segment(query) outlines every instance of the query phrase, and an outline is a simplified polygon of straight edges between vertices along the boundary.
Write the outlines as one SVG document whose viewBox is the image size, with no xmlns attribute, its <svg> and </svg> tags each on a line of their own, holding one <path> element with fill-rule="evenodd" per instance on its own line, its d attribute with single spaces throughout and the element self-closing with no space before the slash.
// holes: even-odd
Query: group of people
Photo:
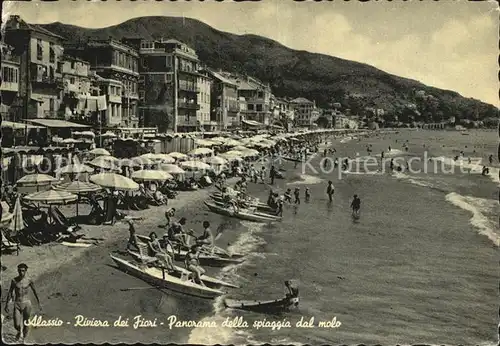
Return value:
<svg viewBox="0 0 500 346">
<path fill-rule="evenodd" d="M 204 284 L 200 277 L 206 272 L 200 265 L 198 257 L 202 253 L 213 253 L 215 251 L 214 242 L 214 237 L 210 229 L 210 224 L 207 220 L 203 222 L 203 231 L 201 235 L 195 236 L 193 229 L 185 230 L 184 227 L 187 221 L 185 217 L 180 218 L 179 221 L 171 221 L 175 214 L 175 209 L 171 208 L 165 212 L 167 232 L 160 239 L 154 231 L 149 234 L 149 239 L 145 245 L 148 257 L 155 258 L 162 269 L 172 272 L 176 271 L 174 264 L 175 252 L 184 249 L 188 249 L 185 258 L 185 266 L 193 275 L 194 281 L 203 286 Z M 139 255 L 144 259 L 143 248 L 137 236 L 134 223 L 132 219 L 127 219 L 129 226 L 129 240 L 126 247 L 127 251 L 134 250 L 138 251 Z M 194 245 L 189 241 L 194 237 Z"/>
</svg>

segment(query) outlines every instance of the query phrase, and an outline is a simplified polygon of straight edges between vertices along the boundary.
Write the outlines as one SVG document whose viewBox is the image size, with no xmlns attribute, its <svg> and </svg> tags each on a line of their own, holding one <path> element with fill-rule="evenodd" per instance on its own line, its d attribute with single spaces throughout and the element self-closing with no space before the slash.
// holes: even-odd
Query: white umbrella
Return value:
<svg viewBox="0 0 500 346">
<path fill-rule="evenodd" d="M 239 157 L 243 156 L 243 153 L 240 151 L 234 150 L 230 150 L 230 151 L 223 153 L 224 157 L 233 156 Z"/>
<path fill-rule="evenodd" d="M 63 204 L 77 200 L 78 196 L 69 192 L 57 190 L 49 190 L 45 191 L 32 193 L 24 197 L 24 199 L 29 201 L 50 204 Z"/>
<path fill-rule="evenodd" d="M 183 169 L 176 165 L 172 164 L 161 164 L 159 167 L 161 170 L 169 173 L 174 175 L 183 174 L 186 172 Z"/>
<path fill-rule="evenodd" d="M 219 145 L 220 143 L 209 140 L 203 139 L 197 139 L 196 141 L 195 139 L 195 144 L 202 147 L 210 147 L 215 145 Z"/>
<path fill-rule="evenodd" d="M 72 144 L 80 142 L 72 138 L 67 138 L 63 140 L 62 139 L 62 143 L 67 144 Z"/>
<path fill-rule="evenodd" d="M 217 156 L 213 156 L 213 157 L 208 158 L 204 161 L 207 163 L 211 165 L 223 165 L 227 164 L 227 160 L 221 157 Z"/>
<path fill-rule="evenodd" d="M 84 132 L 80 132 L 79 135 L 84 136 L 91 137 L 95 137 L 95 133 L 91 131 L 82 131 Z"/>
<path fill-rule="evenodd" d="M 99 168 L 106 169 L 117 169 L 119 165 L 120 161 L 120 160 L 112 156 L 99 156 L 92 160 L 92 161 L 88 162 L 88 164 Z"/>
<path fill-rule="evenodd" d="M 210 138 L 209 140 L 213 142 L 216 142 L 220 144 L 224 144 L 228 138 L 222 137 L 219 136 L 219 137 Z"/>
<path fill-rule="evenodd" d="M 57 182 L 59 180 L 49 175 L 43 174 L 30 174 L 23 177 L 16 182 L 16 184 L 28 186 L 35 186 L 46 185 Z"/>
<path fill-rule="evenodd" d="M 241 151 L 242 152 L 246 151 L 251 150 L 251 149 L 241 145 L 240 145 L 233 147 L 231 150 Z"/>
<path fill-rule="evenodd" d="M 90 176 L 90 181 L 100 186 L 120 190 L 127 190 L 134 191 L 139 189 L 139 185 L 131 179 L 125 177 L 121 175 L 112 173 L 101 173 Z"/>
<path fill-rule="evenodd" d="M 186 162 L 182 162 L 178 165 L 182 168 L 190 170 L 209 170 L 211 169 L 210 165 L 200 161 L 184 161 Z"/>
<path fill-rule="evenodd" d="M 132 179 L 138 180 L 149 181 L 164 181 L 173 179 L 173 176 L 166 172 L 162 170 L 141 170 L 134 172 L 132 175 Z"/>
<path fill-rule="evenodd" d="M 112 132 L 108 131 L 107 132 L 101 135 L 101 137 L 106 138 L 115 138 L 118 136 Z"/>
<path fill-rule="evenodd" d="M 188 154 L 192 156 L 204 155 L 208 155 L 213 154 L 213 150 L 208 148 L 200 147 L 202 148 L 197 148 L 190 151 Z"/>
<path fill-rule="evenodd" d="M 89 150 L 89 154 L 98 155 L 109 156 L 111 155 L 110 152 L 105 149 L 101 148 L 96 148 L 90 151 Z"/>
<path fill-rule="evenodd" d="M 159 153 L 160 154 L 155 154 L 156 156 L 155 155 L 156 160 L 161 162 L 164 163 L 173 163 L 177 160 L 175 158 L 167 154 Z"/>
<path fill-rule="evenodd" d="M 8 229 L 11 233 L 10 232 L 11 236 L 15 236 L 16 234 L 25 228 L 22 212 L 21 202 L 20 201 L 20 197 L 18 196 L 16 200 L 13 212 L 13 216 L 9 224 Z M 3 220 L 3 216 L 2 214 L 2 218 Z"/>
<path fill-rule="evenodd" d="M 172 157 L 177 160 L 182 159 L 184 159 L 188 157 L 187 155 L 182 153 L 176 152 L 172 152 L 167 154 L 171 157 Z"/>
<path fill-rule="evenodd" d="M 14 215 L 14 214 L 9 212 L 9 206 L 6 201 L 1 201 L 2 209 L 1 219 L 0 224 L 5 224 L 13 219 Z M 17 204 L 17 201 L 16 202 Z"/>
</svg>

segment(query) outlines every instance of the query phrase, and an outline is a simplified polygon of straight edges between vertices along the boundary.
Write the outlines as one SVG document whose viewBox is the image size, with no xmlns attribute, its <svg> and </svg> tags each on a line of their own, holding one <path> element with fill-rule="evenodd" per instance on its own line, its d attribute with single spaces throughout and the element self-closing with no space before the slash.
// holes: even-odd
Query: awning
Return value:
<svg viewBox="0 0 500 346">
<path fill-rule="evenodd" d="M 41 129 L 45 127 L 21 123 L 14 122 L 8 121 L 2 121 L 1 124 L 1 128 L 11 128 L 15 130 L 20 129 Z"/>
<path fill-rule="evenodd" d="M 243 123 L 250 126 L 263 126 L 265 125 L 256 121 L 250 120 L 242 120 Z"/>
<path fill-rule="evenodd" d="M 51 128 L 90 128 L 91 126 L 84 125 L 70 122 L 64 120 L 52 119 L 30 119 L 25 121 L 46 127 Z"/>
<path fill-rule="evenodd" d="M 36 102 L 43 103 L 44 101 L 45 100 L 34 97 L 31 97 L 31 100 Z"/>
<path fill-rule="evenodd" d="M 13 148 L 2 148 L 2 153 L 4 157 L 11 156 L 18 154 L 35 155 L 42 155 L 46 153 L 55 153 L 53 154 L 60 153 L 68 152 L 72 150 L 64 147 L 15 147 Z"/>
</svg>

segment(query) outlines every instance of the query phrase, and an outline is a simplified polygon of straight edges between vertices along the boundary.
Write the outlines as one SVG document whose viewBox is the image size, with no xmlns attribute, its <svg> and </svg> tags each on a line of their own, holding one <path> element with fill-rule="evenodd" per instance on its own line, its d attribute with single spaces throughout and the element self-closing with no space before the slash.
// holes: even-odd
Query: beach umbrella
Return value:
<svg viewBox="0 0 500 346">
<path fill-rule="evenodd" d="M 119 190 L 134 191 L 139 189 L 139 185 L 131 179 L 118 174 L 110 173 L 102 173 L 98 174 L 90 176 L 90 181 L 100 186 Z"/>
<path fill-rule="evenodd" d="M 152 153 L 148 153 L 144 154 L 138 157 L 150 160 L 155 160 L 156 158 L 156 154 Z"/>
<path fill-rule="evenodd" d="M 161 170 L 169 173 L 173 175 L 175 175 L 184 174 L 185 172 L 183 169 L 176 165 L 172 164 L 161 164 L 159 167 Z"/>
<path fill-rule="evenodd" d="M 163 163 L 174 163 L 176 159 L 168 154 L 158 153 L 159 154 L 154 154 L 156 155 L 155 158 L 157 161 L 161 161 Z"/>
<path fill-rule="evenodd" d="M 0 224 L 4 225 L 5 224 L 13 219 L 14 215 L 14 214 L 9 212 L 10 207 L 9 206 L 5 201 L 1 201 L 2 208 L 2 212 Z M 16 202 L 17 204 L 17 201 Z"/>
<path fill-rule="evenodd" d="M 236 140 L 229 138 L 223 143 L 225 146 L 232 147 L 242 145 L 243 143 L 237 140 Z"/>
<path fill-rule="evenodd" d="M 72 138 L 67 138 L 61 141 L 64 144 L 72 144 L 80 142 Z"/>
<path fill-rule="evenodd" d="M 117 169 L 120 161 L 116 158 L 112 156 L 99 156 L 87 163 L 92 166 L 104 169 Z"/>
<path fill-rule="evenodd" d="M 184 161 L 186 162 L 182 162 L 178 165 L 182 168 L 194 171 L 198 170 L 202 171 L 203 170 L 210 170 L 211 168 L 209 165 L 203 162 L 199 161 Z"/>
<path fill-rule="evenodd" d="M 210 138 L 209 140 L 213 142 L 215 142 L 221 144 L 225 143 L 227 139 L 228 138 L 222 137 L 219 136 L 219 137 Z"/>
<path fill-rule="evenodd" d="M 224 157 L 228 157 L 232 156 L 241 157 L 243 156 L 243 153 L 240 151 L 235 150 L 232 150 L 228 151 L 220 155 L 224 155 Z"/>
<path fill-rule="evenodd" d="M 217 156 L 212 156 L 214 157 L 210 157 L 205 160 L 206 163 L 212 165 L 223 165 L 227 164 L 227 160 L 221 157 Z"/>
<path fill-rule="evenodd" d="M 246 151 L 251 150 L 251 149 L 241 145 L 240 145 L 233 147 L 231 150 L 241 151 L 242 152 Z"/>
<path fill-rule="evenodd" d="M 202 139 L 197 139 L 196 141 L 195 139 L 195 144 L 202 147 L 210 147 L 215 145 L 219 145 L 220 144 L 219 142 L 215 142 L 210 140 Z"/>
<path fill-rule="evenodd" d="M 173 176 L 169 174 L 169 173 L 162 170 L 141 170 L 134 172 L 132 175 L 132 179 L 136 180 L 149 181 L 164 181 L 173 179 Z"/>
<path fill-rule="evenodd" d="M 167 154 L 171 157 L 172 157 L 177 160 L 182 159 L 186 159 L 188 156 L 185 154 L 177 152 L 172 152 Z"/>
<path fill-rule="evenodd" d="M 20 201 L 20 197 L 18 196 L 15 203 L 14 209 L 12 214 L 13 216 L 9 223 L 8 230 L 9 230 L 11 235 L 14 236 L 19 232 L 25 228 L 22 212 L 21 202 Z M 2 218 L 3 220 L 3 216 L 2 214 Z"/>
<path fill-rule="evenodd" d="M 112 132 L 108 131 L 100 136 L 103 138 L 115 138 L 118 136 Z"/>
<path fill-rule="evenodd" d="M 202 148 L 197 148 L 190 151 L 188 154 L 192 156 L 204 155 L 208 155 L 213 154 L 213 150 L 208 148 L 200 147 Z"/>
<path fill-rule="evenodd" d="M 103 148 L 96 148 L 94 149 L 89 151 L 89 154 L 100 156 L 109 156 L 111 155 L 110 152 Z"/>
<path fill-rule="evenodd" d="M 80 132 L 79 135 L 82 136 L 91 137 L 95 137 L 95 133 L 91 131 L 82 131 L 84 132 Z"/>
<path fill-rule="evenodd" d="M 250 156 L 256 156 L 260 155 L 260 152 L 258 150 L 252 149 L 248 149 L 244 151 L 243 150 L 243 155 L 244 153 L 245 157 Z"/>
<path fill-rule="evenodd" d="M 16 182 L 16 184 L 28 186 L 38 186 L 51 184 L 59 181 L 55 178 L 49 175 L 43 174 L 30 174 L 23 177 Z"/>
<path fill-rule="evenodd" d="M 28 195 L 24 197 L 24 199 L 32 202 L 36 202 L 48 204 L 65 204 L 77 200 L 78 196 L 69 192 L 56 190 L 46 190 L 48 191 L 35 192 Z"/>
<path fill-rule="evenodd" d="M 58 190 L 64 190 L 64 191 L 76 194 L 78 196 L 76 206 L 76 215 L 79 216 L 79 204 L 80 198 L 79 194 L 84 193 L 92 192 L 96 192 L 102 190 L 102 187 L 98 185 L 87 182 L 77 181 L 73 181 L 71 182 L 62 184 L 55 187 L 54 188 Z"/>
<path fill-rule="evenodd" d="M 60 168 L 56 170 L 57 173 L 64 174 L 69 174 L 88 173 L 93 173 L 94 169 L 91 167 L 84 164 L 72 164 Z"/>
<path fill-rule="evenodd" d="M 242 157 L 241 156 L 227 155 L 227 156 L 224 154 L 220 154 L 219 156 L 224 158 L 225 159 L 230 162 L 239 161 L 243 161 Z"/>
</svg>

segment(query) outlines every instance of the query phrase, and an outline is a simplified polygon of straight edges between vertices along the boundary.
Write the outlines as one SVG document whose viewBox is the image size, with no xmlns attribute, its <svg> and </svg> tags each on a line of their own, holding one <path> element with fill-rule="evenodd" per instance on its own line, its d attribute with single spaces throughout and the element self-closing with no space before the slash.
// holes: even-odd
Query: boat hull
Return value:
<svg viewBox="0 0 500 346">
<path fill-rule="evenodd" d="M 291 299 L 287 298 L 280 298 L 282 299 L 270 300 L 266 301 L 250 300 L 239 300 L 227 299 L 223 302 L 227 308 L 268 313 L 283 312 L 288 311 L 292 308 L 297 307 L 299 303 L 299 298 L 295 298 Z"/>
<path fill-rule="evenodd" d="M 281 217 L 274 216 L 261 213 L 255 213 L 251 214 L 242 212 L 235 213 L 227 209 L 217 205 L 215 203 L 211 203 L 205 202 L 205 205 L 213 212 L 223 215 L 237 218 L 248 221 L 259 222 L 270 222 L 281 221 Z"/>
<path fill-rule="evenodd" d="M 163 275 L 160 269 L 151 267 L 141 268 L 132 263 L 114 256 L 110 255 L 112 259 L 119 269 L 148 283 L 161 288 L 188 295 L 206 299 L 212 299 L 225 294 L 225 292 L 215 289 L 203 286 L 171 275 L 165 272 L 165 279 L 163 279 Z"/>
<path fill-rule="evenodd" d="M 244 262 L 243 255 L 237 254 L 233 256 L 229 257 L 228 256 L 224 257 L 216 255 L 212 255 L 201 253 L 198 259 L 201 266 L 220 267 L 224 267 L 230 265 L 239 264 Z M 186 250 L 180 250 L 174 249 L 174 259 L 178 261 L 183 261 L 185 258 L 188 251 Z M 137 235 L 138 239 L 143 242 L 143 243 L 146 248 L 146 243 L 149 239 L 149 237 L 141 235 Z"/>
<path fill-rule="evenodd" d="M 254 207 L 258 210 L 263 212 L 272 213 L 276 212 L 275 209 L 272 208 L 262 203 L 253 203 L 249 202 L 248 204 L 250 207 Z M 222 198 L 214 195 L 211 195 L 210 197 L 213 201 L 216 204 L 222 207 L 224 204 Z"/>
</svg>

